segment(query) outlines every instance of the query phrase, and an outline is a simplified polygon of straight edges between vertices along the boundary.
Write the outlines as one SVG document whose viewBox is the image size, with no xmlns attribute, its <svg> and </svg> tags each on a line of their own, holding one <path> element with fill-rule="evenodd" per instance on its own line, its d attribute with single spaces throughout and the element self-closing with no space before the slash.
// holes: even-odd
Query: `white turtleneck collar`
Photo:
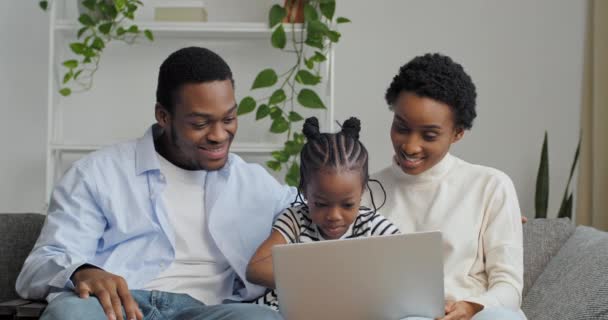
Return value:
<svg viewBox="0 0 608 320">
<path fill-rule="evenodd" d="M 456 161 L 456 158 L 447 152 L 443 159 L 429 169 L 419 174 L 415 175 L 408 174 L 403 171 L 397 162 L 393 157 L 391 168 L 391 170 L 394 174 L 397 180 L 405 182 L 409 184 L 423 183 L 428 182 L 435 181 L 439 179 L 445 175 L 452 167 Z"/>
</svg>

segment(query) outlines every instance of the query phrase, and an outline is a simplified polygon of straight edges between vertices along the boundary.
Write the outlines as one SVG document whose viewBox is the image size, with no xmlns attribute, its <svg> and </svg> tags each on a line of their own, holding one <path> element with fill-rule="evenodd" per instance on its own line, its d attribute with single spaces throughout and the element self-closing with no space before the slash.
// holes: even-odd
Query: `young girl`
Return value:
<svg viewBox="0 0 608 320">
<path fill-rule="evenodd" d="M 278 304 L 273 273 L 271 249 L 274 245 L 290 243 L 299 243 L 328 240 L 396 234 L 398 230 L 393 224 L 376 212 L 375 203 L 371 203 L 374 209 L 360 207 L 361 198 L 369 179 L 368 172 L 368 152 L 359 140 L 360 122 L 354 117 L 345 121 L 340 132 L 332 134 L 320 133 L 318 120 L 313 117 L 305 121 L 303 132 L 308 139 L 301 152 L 299 198 L 301 193 L 307 201 L 287 209 L 277 218 L 270 236 L 256 251 L 247 268 L 247 281 L 270 288 L 265 294 L 253 302 L 260 304 L 266 304 L 278 310 Z"/>
<path fill-rule="evenodd" d="M 444 244 L 444 266 L 446 302 L 446 319 L 520 319 L 524 317 L 520 310 L 523 281 L 523 254 L 521 217 L 516 193 L 509 176 L 495 169 L 468 163 L 448 153 L 450 146 L 462 138 L 465 130 L 470 129 L 476 114 L 475 107 L 476 89 L 471 79 L 459 64 L 440 54 L 429 54 L 415 58 L 401 68 L 386 91 L 386 100 L 394 114 L 391 130 L 391 139 L 394 149 L 392 165 L 373 176 L 386 187 L 387 199 L 383 210 L 404 233 L 431 230 L 442 230 Z"/>
</svg>

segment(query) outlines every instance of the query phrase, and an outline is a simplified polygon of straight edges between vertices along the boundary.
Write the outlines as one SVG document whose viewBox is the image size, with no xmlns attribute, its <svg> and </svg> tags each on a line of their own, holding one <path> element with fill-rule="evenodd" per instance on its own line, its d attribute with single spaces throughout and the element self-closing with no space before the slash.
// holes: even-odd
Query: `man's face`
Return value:
<svg viewBox="0 0 608 320">
<path fill-rule="evenodd" d="M 417 96 L 416 94 L 408 92 L 402 92 L 393 106 L 394 117 L 391 129 L 391 138 L 395 153 L 395 159 L 403 171 L 408 174 L 417 175 L 431 168 L 443 159 L 452 144 L 462 138 L 464 131 L 460 128 L 456 128 L 452 109 L 446 104 L 430 98 Z"/>
<path fill-rule="evenodd" d="M 177 92 L 173 115 L 160 105 L 156 106 L 156 117 L 159 124 L 164 129 L 164 133 L 159 142 L 161 151 L 159 152 L 175 165 L 188 170 L 218 170 L 224 166 L 228 158 L 229 148 L 234 138 L 237 128 L 236 104 L 232 82 L 228 80 L 183 85 Z"/>
</svg>

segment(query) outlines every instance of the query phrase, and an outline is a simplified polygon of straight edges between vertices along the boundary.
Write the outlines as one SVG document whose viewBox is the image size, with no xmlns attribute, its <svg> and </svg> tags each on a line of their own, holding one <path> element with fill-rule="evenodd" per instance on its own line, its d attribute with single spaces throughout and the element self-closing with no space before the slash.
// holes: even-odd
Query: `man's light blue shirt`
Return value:
<svg viewBox="0 0 608 320">
<path fill-rule="evenodd" d="M 52 300 L 57 294 L 74 288 L 70 278 L 74 271 L 84 264 L 90 264 L 126 279 L 130 289 L 138 289 L 154 278 L 174 261 L 175 253 L 174 234 L 168 219 L 166 206 L 161 195 L 166 185 L 153 142 L 160 128 L 152 126 L 142 138 L 102 149 L 91 154 L 74 163 L 54 189 L 44 227 L 17 280 L 16 289 L 23 298 Z M 234 296 L 225 298 L 238 300 L 255 298 L 264 292 L 264 288 L 246 282 L 245 271 L 249 260 L 257 248 L 270 234 L 274 218 L 295 200 L 296 190 L 280 184 L 260 165 L 245 163 L 238 155 L 230 154 L 228 161 L 222 169 L 208 172 L 205 181 L 205 204 L 211 236 L 235 272 L 233 287 Z"/>
</svg>

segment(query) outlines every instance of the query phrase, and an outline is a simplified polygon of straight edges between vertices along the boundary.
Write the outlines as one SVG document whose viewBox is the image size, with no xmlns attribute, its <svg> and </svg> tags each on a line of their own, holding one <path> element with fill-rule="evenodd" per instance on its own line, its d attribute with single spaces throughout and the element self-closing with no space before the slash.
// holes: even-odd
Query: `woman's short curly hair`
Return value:
<svg viewBox="0 0 608 320">
<path fill-rule="evenodd" d="M 465 129 L 470 129 L 476 114 L 475 108 L 476 102 L 476 89 L 470 76 L 466 73 L 461 65 L 453 61 L 450 57 L 436 53 L 432 54 L 428 53 L 422 56 L 418 56 L 400 68 L 399 72 L 393 79 L 385 94 L 385 98 L 391 110 L 402 92 L 410 92 L 422 97 L 427 97 L 444 103 L 450 106 L 453 110 L 456 126 Z"/>
</svg>

